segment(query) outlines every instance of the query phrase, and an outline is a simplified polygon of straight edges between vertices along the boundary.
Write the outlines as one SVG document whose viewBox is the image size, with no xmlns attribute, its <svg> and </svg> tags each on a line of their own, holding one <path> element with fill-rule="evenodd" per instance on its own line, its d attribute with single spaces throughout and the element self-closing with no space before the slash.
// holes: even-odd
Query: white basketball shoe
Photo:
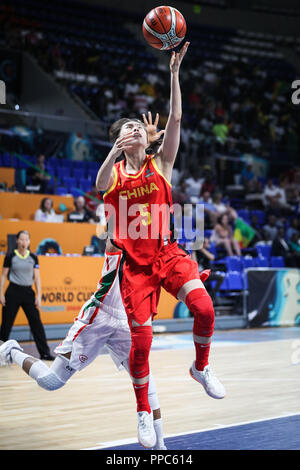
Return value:
<svg viewBox="0 0 300 470">
<path fill-rule="evenodd" d="M 165 445 L 159 446 L 161 445 L 155 445 L 157 446 L 153 447 L 153 450 L 167 450 L 167 447 Z"/>
<path fill-rule="evenodd" d="M 196 380 L 197 382 L 201 383 L 205 390 L 207 394 L 213 398 L 217 399 L 221 399 L 225 397 L 226 393 L 225 387 L 221 383 L 215 375 L 209 365 L 206 366 L 203 371 L 197 370 L 195 366 L 195 361 L 194 361 L 189 371 L 192 378 Z"/>
<path fill-rule="evenodd" d="M 155 430 L 153 424 L 153 415 L 152 410 L 150 414 L 147 411 L 137 412 L 138 422 L 138 440 L 141 445 L 146 448 L 151 448 L 155 446 L 156 442 L 156 435 Z"/>
<path fill-rule="evenodd" d="M 0 366 L 5 366 L 11 364 L 12 364 L 11 351 L 13 349 L 17 349 L 21 351 L 23 351 L 23 349 L 16 340 L 9 340 L 5 342 L 0 342 Z"/>
</svg>

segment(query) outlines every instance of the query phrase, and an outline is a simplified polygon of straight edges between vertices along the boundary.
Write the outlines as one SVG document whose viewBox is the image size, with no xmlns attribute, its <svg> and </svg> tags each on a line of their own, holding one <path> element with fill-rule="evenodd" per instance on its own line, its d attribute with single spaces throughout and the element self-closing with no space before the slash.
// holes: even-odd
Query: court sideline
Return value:
<svg viewBox="0 0 300 470">
<path fill-rule="evenodd" d="M 227 388 L 227 397 L 222 400 L 214 400 L 207 396 L 200 385 L 189 377 L 188 370 L 194 357 L 191 333 L 154 335 L 150 363 L 156 381 L 164 423 L 164 430 L 168 449 L 282 449 L 300 449 L 299 424 L 300 360 L 299 327 L 271 328 L 219 331 L 214 333 L 211 357 L 212 367 Z M 128 375 L 125 371 L 118 372 L 108 354 L 104 354 L 82 372 L 74 375 L 65 387 L 55 392 L 47 392 L 41 389 L 16 365 L 0 369 L 0 426 L 1 436 L 0 449 L 75 449 L 142 449 L 136 442 L 136 424 L 135 401 Z M 31 343 L 23 343 L 23 348 L 35 355 L 35 346 Z M 50 343 L 52 350 L 59 341 Z"/>
</svg>

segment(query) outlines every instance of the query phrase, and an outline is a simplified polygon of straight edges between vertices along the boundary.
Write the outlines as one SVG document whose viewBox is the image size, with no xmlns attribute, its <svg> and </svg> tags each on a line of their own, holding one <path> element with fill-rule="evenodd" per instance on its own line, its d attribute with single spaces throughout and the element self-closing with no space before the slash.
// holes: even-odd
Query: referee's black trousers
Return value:
<svg viewBox="0 0 300 470">
<path fill-rule="evenodd" d="M 27 318 L 37 348 L 41 356 L 49 355 L 50 353 L 49 347 L 47 343 L 46 337 L 43 325 L 40 318 L 39 312 L 35 304 L 35 294 L 31 286 L 20 286 L 11 282 L 10 283 L 5 293 L 5 299 L 6 303 L 2 310 L 2 322 L 0 332 L 0 340 L 7 341 L 8 339 L 19 308 L 22 307 Z"/>
</svg>

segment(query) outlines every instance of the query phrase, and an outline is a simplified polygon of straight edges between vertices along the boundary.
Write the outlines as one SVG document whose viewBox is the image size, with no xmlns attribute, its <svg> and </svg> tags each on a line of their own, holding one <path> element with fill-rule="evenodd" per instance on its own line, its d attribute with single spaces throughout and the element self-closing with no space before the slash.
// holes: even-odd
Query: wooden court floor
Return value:
<svg viewBox="0 0 300 470">
<path fill-rule="evenodd" d="M 227 388 L 227 396 L 222 400 L 215 400 L 207 396 L 201 386 L 189 376 L 188 370 L 194 358 L 194 348 L 152 350 L 150 358 L 152 371 L 155 378 L 163 417 L 165 435 L 172 435 L 185 432 L 216 428 L 223 426 L 299 413 L 300 409 L 300 362 L 295 364 L 295 348 L 299 347 L 299 340 L 294 338 L 244 343 L 246 330 L 241 330 L 238 334 L 242 342 L 213 341 L 210 362 L 215 372 Z M 90 366 L 73 376 L 61 390 L 49 392 L 42 389 L 16 365 L 0 368 L 0 450 L 74 450 L 104 446 L 108 442 L 136 437 L 136 408 L 132 387 L 126 371 L 118 371 L 108 355 L 98 357 Z"/>
</svg>

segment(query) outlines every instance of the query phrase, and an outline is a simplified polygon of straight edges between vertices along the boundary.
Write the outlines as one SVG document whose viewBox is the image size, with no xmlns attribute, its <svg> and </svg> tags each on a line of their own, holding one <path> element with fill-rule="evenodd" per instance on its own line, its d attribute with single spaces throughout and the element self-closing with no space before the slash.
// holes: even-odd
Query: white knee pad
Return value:
<svg viewBox="0 0 300 470">
<path fill-rule="evenodd" d="M 57 376 L 54 372 L 47 371 L 49 372 L 43 376 L 38 377 L 36 380 L 39 386 L 45 389 L 45 390 L 52 391 L 56 390 L 64 386 L 65 382 L 62 382 Z"/>
<path fill-rule="evenodd" d="M 68 379 L 75 373 L 75 369 L 72 369 L 69 365 L 69 360 L 62 356 L 57 356 L 50 368 L 45 364 L 41 361 L 35 362 L 31 367 L 29 373 L 30 376 L 35 379 L 39 386 L 49 391 L 53 391 L 58 389 L 64 386 Z"/>
</svg>

